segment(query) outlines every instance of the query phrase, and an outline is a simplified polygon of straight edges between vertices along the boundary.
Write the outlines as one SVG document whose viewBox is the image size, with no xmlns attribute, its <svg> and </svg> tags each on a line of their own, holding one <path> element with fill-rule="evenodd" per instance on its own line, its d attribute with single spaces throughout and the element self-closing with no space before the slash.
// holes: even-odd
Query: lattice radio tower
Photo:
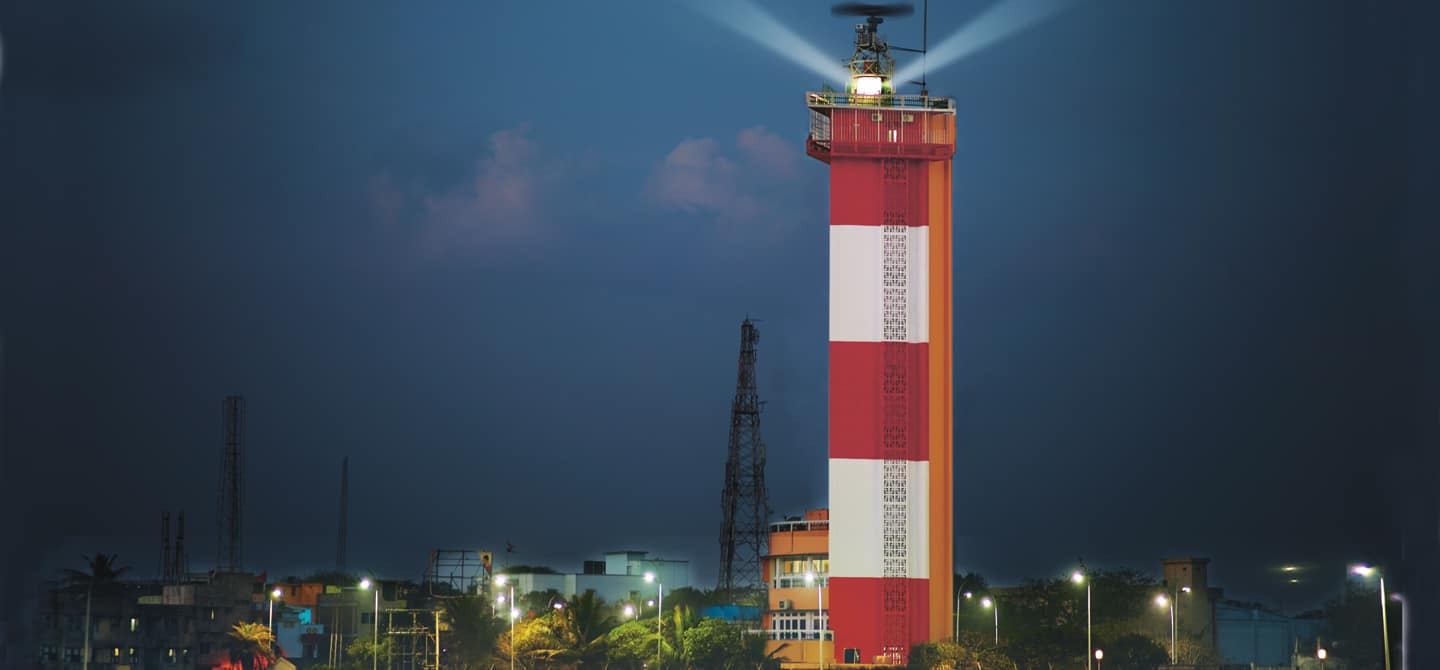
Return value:
<svg viewBox="0 0 1440 670">
<path fill-rule="evenodd" d="M 217 569 L 221 571 L 239 571 L 241 563 L 241 549 L 243 497 L 243 436 L 245 405 L 243 396 L 226 396 L 223 405 L 222 415 L 225 439 L 222 455 L 222 464 L 217 505 Z"/>
<path fill-rule="evenodd" d="M 722 497 L 723 523 L 719 541 L 721 553 L 718 587 L 733 602 L 743 593 L 752 597 L 766 583 L 761 574 L 761 557 L 765 554 L 766 529 L 770 512 L 765 481 L 766 453 L 760 430 L 761 402 L 758 397 L 756 378 L 756 361 L 759 332 L 748 317 L 741 325 L 740 351 L 736 391 L 733 399 L 724 486 Z"/>
</svg>

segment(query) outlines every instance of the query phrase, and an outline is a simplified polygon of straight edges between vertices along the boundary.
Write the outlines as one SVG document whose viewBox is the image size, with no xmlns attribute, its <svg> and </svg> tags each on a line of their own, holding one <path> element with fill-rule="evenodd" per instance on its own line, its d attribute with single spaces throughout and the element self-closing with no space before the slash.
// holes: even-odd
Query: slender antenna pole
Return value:
<svg viewBox="0 0 1440 670">
<path fill-rule="evenodd" d="M 922 96 L 928 96 L 927 63 L 928 41 L 928 0 L 924 0 L 922 7 L 922 79 L 921 83 L 922 87 Z"/>
</svg>

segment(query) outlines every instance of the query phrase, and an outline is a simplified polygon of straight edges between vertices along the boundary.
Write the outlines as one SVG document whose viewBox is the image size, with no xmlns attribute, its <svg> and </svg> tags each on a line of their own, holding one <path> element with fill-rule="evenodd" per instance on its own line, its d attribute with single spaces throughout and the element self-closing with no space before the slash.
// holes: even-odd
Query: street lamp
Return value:
<svg viewBox="0 0 1440 670">
<path fill-rule="evenodd" d="M 635 616 L 636 610 L 634 606 L 628 604 L 623 607 L 623 615 L 626 617 L 630 617 Z"/>
<path fill-rule="evenodd" d="M 813 572 L 806 572 L 804 576 L 805 583 L 808 585 L 814 583 L 817 591 L 817 615 L 816 624 L 819 642 L 819 670 L 824 670 L 824 661 L 825 654 L 824 650 L 825 632 L 825 628 L 821 623 L 824 617 L 823 602 L 823 594 L 821 586 L 817 577 Z"/>
<path fill-rule="evenodd" d="M 360 586 L 362 590 L 368 590 L 373 588 L 374 594 L 374 612 L 372 621 L 374 632 L 374 646 L 372 650 L 372 670 L 378 670 L 378 613 L 379 587 L 367 577 L 361 581 Z"/>
<path fill-rule="evenodd" d="M 657 670 L 660 666 L 661 660 L 661 646 L 663 642 L 663 626 L 662 622 L 663 604 L 663 584 L 657 578 L 655 572 L 647 572 L 643 574 L 645 583 L 657 583 L 657 658 L 656 656 Z"/>
<path fill-rule="evenodd" d="M 274 601 L 282 597 L 282 590 L 279 588 L 275 588 L 270 594 L 271 597 L 268 600 L 268 618 L 269 620 L 267 626 L 270 630 L 273 637 L 273 619 Z"/>
<path fill-rule="evenodd" d="M 1093 655 L 1096 662 L 1097 670 L 1099 667 L 1104 655 L 1103 650 L 1096 648 Z"/>
<path fill-rule="evenodd" d="M 1087 622 L 1087 651 L 1093 647 L 1092 636 L 1092 598 L 1091 585 L 1086 574 L 1079 570 L 1075 570 L 1071 576 L 1071 581 L 1076 584 L 1084 584 L 1086 588 Z M 1090 661 L 1090 656 L 1087 652 L 1087 670 L 1092 667 Z M 1095 655 L 1097 662 L 1102 654 L 1097 648 Z"/>
<path fill-rule="evenodd" d="M 1378 577 L 1379 594 L 1382 626 L 1382 644 L 1384 652 L 1384 670 L 1391 670 L 1391 664 L 1388 637 L 1387 599 L 1385 591 L 1385 584 L 1383 574 L 1378 568 L 1362 564 L 1358 564 L 1351 567 L 1351 572 L 1356 575 L 1367 578 L 1373 574 Z"/>
<path fill-rule="evenodd" d="M 1155 602 L 1158 607 L 1168 607 L 1170 619 L 1170 635 L 1171 639 L 1170 652 L 1170 663 L 1173 665 L 1177 663 L 1176 642 L 1176 605 L 1175 601 L 1163 594 L 1156 596 Z"/>
<path fill-rule="evenodd" d="M 503 604 L 509 603 L 510 635 L 510 670 L 514 670 L 514 663 L 516 652 L 514 636 L 514 624 L 517 614 L 517 610 L 514 605 L 514 585 L 509 583 L 509 601 L 504 594 L 497 597 L 497 603 Z M 508 576 L 502 574 L 495 577 L 496 584 L 502 586 L 506 586 L 508 582 Z"/>
<path fill-rule="evenodd" d="M 994 627 L 995 643 L 997 647 L 999 646 L 998 625 L 998 605 L 991 597 L 986 597 L 981 600 L 982 607 L 992 609 L 994 614 Z"/>
<path fill-rule="evenodd" d="M 1410 618 L 1408 615 L 1408 601 L 1404 596 L 1398 593 L 1392 593 L 1390 599 L 1399 603 L 1401 608 L 1400 657 L 1402 670 L 1408 670 L 1408 646 Z"/>
<path fill-rule="evenodd" d="M 1326 648 L 1317 648 L 1317 658 L 1320 662 L 1320 669 L 1324 670 L 1325 664 L 1328 654 Z"/>
<path fill-rule="evenodd" d="M 967 601 L 973 597 L 973 593 L 969 591 L 962 592 L 957 592 L 954 607 L 955 610 L 953 619 L 954 623 L 954 641 L 958 642 L 960 633 L 960 596 L 963 596 Z"/>
</svg>

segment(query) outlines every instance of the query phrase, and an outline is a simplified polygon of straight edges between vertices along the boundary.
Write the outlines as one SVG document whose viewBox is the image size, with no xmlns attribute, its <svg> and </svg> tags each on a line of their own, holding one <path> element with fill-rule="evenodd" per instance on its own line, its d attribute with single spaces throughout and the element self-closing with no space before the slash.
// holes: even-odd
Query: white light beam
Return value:
<svg viewBox="0 0 1440 670">
<path fill-rule="evenodd" d="M 848 69 L 837 58 L 833 58 L 816 48 L 748 0 L 735 0 L 728 2 L 698 0 L 690 4 L 694 9 L 726 27 L 792 62 L 824 78 L 827 83 L 845 83 L 849 77 Z"/>
<path fill-rule="evenodd" d="M 1061 13 L 1076 0 L 1001 0 L 965 25 L 958 31 L 929 49 L 924 62 L 915 61 L 898 68 L 892 80 L 898 83 L 919 80 L 925 69 L 933 71 L 972 55 L 1036 24 Z"/>
</svg>

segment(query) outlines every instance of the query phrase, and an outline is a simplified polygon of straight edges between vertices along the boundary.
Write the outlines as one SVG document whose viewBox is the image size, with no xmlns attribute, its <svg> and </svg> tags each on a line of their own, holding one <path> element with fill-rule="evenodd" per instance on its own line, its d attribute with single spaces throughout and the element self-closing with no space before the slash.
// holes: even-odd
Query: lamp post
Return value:
<svg viewBox="0 0 1440 670">
<path fill-rule="evenodd" d="M 1086 621 L 1087 643 L 1087 669 L 1092 667 L 1090 660 L 1091 654 L 1088 652 L 1093 649 L 1092 632 L 1092 599 L 1091 586 L 1086 574 L 1079 570 L 1072 572 L 1071 579 L 1075 584 L 1084 584 L 1086 589 L 1086 603 L 1087 617 Z M 1103 654 L 1097 649 L 1095 652 L 1095 659 L 1098 664 L 1099 659 Z"/>
<path fill-rule="evenodd" d="M 982 607 L 992 609 L 994 616 L 994 629 L 995 645 L 999 647 L 998 622 L 998 603 L 990 597 L 986 597 L 981 600 Z"/>
<path fill-rule="evenodd" d="M 374 645 L 372 649 L 372 670 L 378 670 L 378 612 L 379 586 L 373 582 L 368 577 L 361 581 L 360 585 L 361 589 L 368 590 L 373 588 L 374 594 L 374 612 L 372 621 L 374 632 Z"/>
<path fill-rule="evenodd" d="M 646 583 L 657 583 L 657 655 L 656 660 L 657 670 L 659 670 L 661 662 L 661 649 L 663 642 L 663 583 L 660 582 L 654 572 L 646 572 L 643 577 Z"/>
<path fill-rule="evenodd" d="M 626 618 L 636 616 L 636 608 L 632 605 L 628 604 L 623 607 L 623 614 Z"/>
<path fill-rule="evenodd" d="M 1096 669 L 1099 670 L 1100 666 L 1102 660 L 1104 655 L 1103 650 L 1096 648 L 1093 654 L 1095 661 Z"/>
<path fill-rule="evenodd" d="M 1398 593 L 1392 593 L 1390 599 L 1399 603 L 1401 608 L 1400 657 L 1402 670 L 1408 670 L 1408 646 L 1410 619 L 1408 615 L 1408 601 L 1404 596 Z"/>
<path fill-rule="evenodd" d="M 507 601 L 504 595 L 500 595 L 497 599 L 499 603 L 504 604 L 508 603 L 510 624 L 510 670 L 514 670 L 514 663 L 516 652 L 514 636 L 514 623 L 516 615 L 516 609 L 514 606 L 514 588 L 513 584 L 509 584 L 509 600 Z M 495 580 L 498 585 L 506 586 L 508 582 L 507 575 L 497 575 Z"/>
<path fill-rule="evenodd" d="M 282 596 L 282 592 L 280 588 L 276 588 L 270 592 L 270 597 L 268 600 L 269 609 L 267 626 L 270 630 L 273 637 L 273 618 L 274 602 Z"/>
<path fill-rule="evenodd" d="M 1382 645 L 1384 653 L 1384 670 L 1391 670 L 1391 664 L 1388 637 L 1387 599 L 1385 591 L 1385 584 L 1382 572 L 1376 567 L 1360 564 L 1352 567 L 1351 572 L 1362 577 L 1368 577 L 1373 574 L 1378 577 L 1378 581 L 1382 628 Z"/>
<path fill-rule="evenodd" d="M 825 628 L 821 623 L 824 617 L 823 600 L 823 591 L 818 579 L 813 572 L 808 572 L 803 576 L 808 587 L 812 582 L 815 584 L 817 592 L 817 615 L 816 624 L 819 643 L 819 670 L 824 670 L 825 651 L 824 653 Z"/>
<path fill-rule="evenodd" d="M 1170 620 L 1170 661 L 1171 665 L 1176 664 L 1176 605 L 1175 600 L 1162 594 L 1157 596 L 1155 601 L 1157 606 L 1162 607 L 1168 607 Z"/>
<path fill-rule="evenodd" d="M 953 619 L 954 623 L 954 636 L 953 641 L 958 642 L 960 633 L 960 596 L 967 600 L 973 598 L 973 593 L 968 590 L 963 592 L 957 592 L 955 600 L 955 610 Z"/>
<path fill-rule="evenodd" d="M 1320 662 L 1320 670 L 1324 670 L 1325 664 L 1328 654 L 1326 648 L 1317 648 L 1317 657 Z"/>
</svg>

